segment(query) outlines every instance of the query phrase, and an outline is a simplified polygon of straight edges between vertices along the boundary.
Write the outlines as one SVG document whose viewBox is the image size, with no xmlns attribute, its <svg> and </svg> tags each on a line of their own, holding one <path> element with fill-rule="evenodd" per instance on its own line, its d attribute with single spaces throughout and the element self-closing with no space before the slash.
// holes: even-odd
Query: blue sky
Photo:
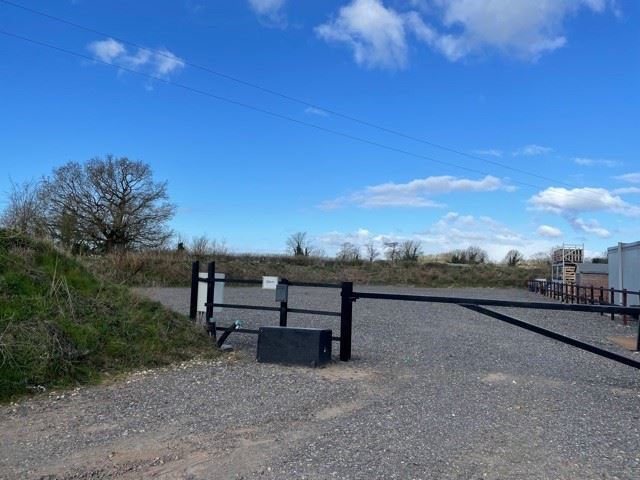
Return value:
<svg viewBox="0 0 640 480">
<path fill-rule="evenodd" d="M 583 243 L 593 255 L 620 241 L 634 241 L 640 238 L 640 121 L 639 2 L 618 0 L 350 0 L 307 2 L 296 0 L 179 0 L 168 2 L 97 0 L 12 1 L 108 34 L 90 33 L 0 2 L 0 30 L 80 53 L 88 58 L 75 57 L 0 34 L 0 192 L 7 192 L 10 183 L 39 177 L 65 162 L 112 154 L 142 160 L 152 165 L 156 178 L 168 180 L 171 199 L 180 207 L 171 227 L 186 237 L 203 234 L 226 242 L 235 251 L 281 252 L 288 234 L 306 230 L 316 245 L 331 255 L 344 240 L 359 244 L 416 238 L 427 253 L 480 244 L 497 260 L 512 247 L 531 255 L 564 241 Z M 350 138 L 231 104 L 166 83 L 162 79 L 344 134 Z M 319 106 L 319 110 L 205 72 L 190 65 L 197 64 Z M 449 149 L 443 149 L 359 124 L 325 111 L 336 111 Z"/>
</svg>

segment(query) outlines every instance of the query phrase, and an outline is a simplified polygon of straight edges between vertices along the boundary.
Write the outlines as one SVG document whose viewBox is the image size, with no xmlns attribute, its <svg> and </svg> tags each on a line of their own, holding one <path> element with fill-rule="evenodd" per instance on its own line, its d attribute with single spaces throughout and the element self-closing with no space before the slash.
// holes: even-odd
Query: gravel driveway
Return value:
<svg viewBox="0 0 640 480">
<path fill-rule="evenodd" d="M 221 360 L 189 363 L 170 368 L 136 373 L 104 385 L 39 397 L 0 407 L 0 478 L 48 478 L 323 479 L 481 479 L 640 478 L 640 371 L 636 370 L 475 313 L 454 305 L 360 300 L 354 306 L 353 361 L 315 370 L 255 363 L 255 336 L 234 334 L 229 339 L 237 351 Z M 544 325 L 637 358 L 606 340 L 610 335 L 633 335 L 637 330 L 637 321 L 626 326 L 601 315 L 504 309 L 518 318 Z M 518 290 L 460 289 L 433 290 L 385 287 L 382 291 L 541 301 L 541 296 Z M 296 288 L 290 292 L 290 307 L 339 310 L 338 291 Z M 226 289 L 225 302 L 275 305 L 272 292 L 249 288 Z M 181 312 L 188 311 L 188 289 L 141 289 L 139 293 L 153 297 Z M 220 323 L 241 318 L 247 327 L 277 323 L 277 313 L 225 311 Z M 338 333 L 338 319 L 290 315 L 289 325 L 330 326 Z"/>
</svg>

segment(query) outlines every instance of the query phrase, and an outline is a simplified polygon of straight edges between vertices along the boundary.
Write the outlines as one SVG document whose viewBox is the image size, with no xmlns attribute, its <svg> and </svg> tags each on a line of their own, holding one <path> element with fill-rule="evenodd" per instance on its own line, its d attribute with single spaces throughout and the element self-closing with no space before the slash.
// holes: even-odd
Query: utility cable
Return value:
<svg viewBox="0 0 640 480">
<path fill-rule="evenodd" d="M 570 187 L 575 189 L 576 185 L 542 175 L 513 166 L 456 149 L 394 129 L 390 128 L 344 113 L 268 88 L 216 70 L 204 65 L 192 62 L 179 57 L 181 61 L 186 65 L 191 67 L 225 79 L 301 105 L 323 111 L 334 116 L 357 123 L 361 125 L 445 151 L 513 171 L 518 173 Z M 120 37 L 38 10 L 18 4 L 9 0 L 0 0 L 0 2 L 19 9 L 101 36 L 111 38 L 119 42 L 168 59 L 175 60 L 174 56 L 168 54 L 164 51 L 147 47 Z"/>
</svg>

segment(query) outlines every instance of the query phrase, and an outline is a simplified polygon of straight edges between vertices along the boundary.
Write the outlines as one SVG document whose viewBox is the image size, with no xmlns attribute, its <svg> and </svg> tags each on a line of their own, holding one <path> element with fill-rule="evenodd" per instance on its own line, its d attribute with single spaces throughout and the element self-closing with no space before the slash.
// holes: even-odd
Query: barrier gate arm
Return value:
<svg viewBox="0 0 640 480">
<path fill-rule="evenodd" d="M 481 314 L 486 315 L 513 325 L 578 348 L 601 356 L 640 370 L 640 362 L 634 360 L 624 356 L 595 346 L 567 336 L 515 318 L 474 304 L 460 304 L 460 306 Z"/>
</svg>

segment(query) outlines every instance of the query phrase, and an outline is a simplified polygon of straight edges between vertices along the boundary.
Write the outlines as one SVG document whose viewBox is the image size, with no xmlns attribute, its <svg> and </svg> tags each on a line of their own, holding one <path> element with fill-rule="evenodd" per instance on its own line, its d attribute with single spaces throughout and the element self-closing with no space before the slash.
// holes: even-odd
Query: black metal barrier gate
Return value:
<svg viewBox="0 0 640 480">
<path fill-rule="evenodd" d="M 232 332 L 258 334 L 260 330 L 239 328 L 235 325 L 225 327 L 216 325 L 213 319 L 213 307 L 279 312 L 280 326 L 287 327 L 287 313 L 293 313 L 340 317 L 340 337 L 331 337 L 340 344 L 339 360 L 346 361 L 351 360 L 352 328 L 352 303 L 359 299 L 371 299 L 454 304 L 555 340 L 640 370 L 640 361 L 610 351 L 545 328 L 517 319 L 508 315 L 491 310 L 485 307 L 500 307 L 579 312 L 591 312 L 614 315 L 628 315 L 638 320 L 640 316 L 640 307 L 609 305 L 552 303 L 452 297 L 366 292 L 354 292 L 352 282 L 343 282 L 339 284 L 299 282 L 290 282 L 285 279 L 279 279 L 279 285 L 341 289 L 341 312 L 290 308 L 287 301 L 281 301 L 279 307 L 218 303 L 214 303 L 215 282 L 253 285 L 262 284 L 262 280 L 250 279 L 215 279 L 215 262 L 208 263 L 207 278 L 200 278 L 200 264 L 196 261 L 192 266 L 190 317 L 195 320 L 197 316 L 198 287 L 201 282 L 213 287 L 207 289 L 205 320 L 211 336 L 216 337 L 216 330 L 224 332 L 218 341 L 219 345 Z M 640 320 L 636 342 L 636 350 L 640 352 Z"/>
<path fill-rule="evenodd" d="M 486 306 L 582 312 L 592 312 L 610 314 L 629 315 L 638 320 L 640 314 L 640 308 L 636 307 L 590 305 L 576 304 L 565 304 L 500 300 L 414 295 L 362 292 L 353 292 L 352 297 L 354 301 L 358 299 L 372 299 L 437 303 L 456 304 L 468 309 L 491 317 L 575 347 L 604 357 L 640 370 L 640 361 L 635 360 L 559 333 L 512 317 L 486 308 Z M 639 326 L 636 349 L 640 351 L 640 321 Z"/>
<path fill-rule="evenodd" d="M 336 317 L 340 317 L 340 336 L 331 338 L 339 343 L 340 348 L 339 359 L 347 362 L 351 357 L 352 331 L 352 316 L 353 282 L 343 282 L 339 284 L 303 282 L 290 282 L 286 279 L 279 279 L 278 285 L 284 285 L 296 287 L 332 288 L 341 290 L 341 312 L 292 308 L 288 307 L 288 301 L 281 301 L 279 307 L 262 306 L 238 304 L 214 303 L 214 291 L 216 283 L 229 283 L 249 285 L 261 285 L 263 281 L 256 279 L 215 279 L 215 262 L 209 262 L 207 268 L 207 278 L 200 278 L 200 264 L 197 260 L 192 265 L 190 308 L 190 318 L 195 320 L 197 316 L 198 287 L 200 283 L 208 284 L 205 306 L 205 321 L 210 335 L 216 339 L 219 347 L 231 332 L 254 334 L 258 334 L 260 330 L 241 328 L 235 325 L 225 327 L 217 325 L 213 318 L 213 307 L 220 307 L 234 309 L 268 311 L 279 312 L 279 325 L 286 328 L 288 313 L 305 314 Z M 223 331 L 221 338 L 217 339 L 216 331 Z"/>
</svg>

